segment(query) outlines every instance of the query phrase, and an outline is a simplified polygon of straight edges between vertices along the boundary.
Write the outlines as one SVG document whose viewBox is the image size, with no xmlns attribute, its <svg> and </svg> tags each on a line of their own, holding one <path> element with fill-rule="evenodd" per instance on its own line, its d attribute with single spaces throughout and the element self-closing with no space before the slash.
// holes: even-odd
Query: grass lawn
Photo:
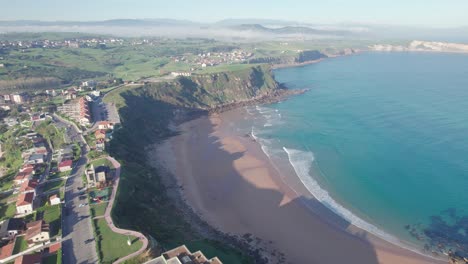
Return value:
<svg viewBox="0 0 468 264">
<path fill-rule="evenodd" d="M 63 186 L 64 186 L 65 182 L 64 180 L 58 180 L 60 181 L 49 182 L 45 184 L 43 191 L 44 193 L 47 192 L 54 190 L 58 190 L 59 189 Z"/>
<path fill-rule="evenodd" d="M 11 218 L 15 215 L 16 211 L 16 206 L 14 202 L 9 204 L 3 204 L 5 203 L 0 204 L 0 220 L 7 219 L 7 218 Z"/>
<path fill-rule="evenodd" d="M 18 236 L 16 239 L 14 247 L 13 254 L 16 254 L 25 250 L 28 248 L 27 241 L 26 241 L 24 236 Z"/>
<path fill-rule="evenodd" d="M 105 158 L 101 158 L 90 162 L 90 164 L 94 165 L 95 168 L 99 166 L 106 166 L 112 169 L 114 169 L 114 167 L 110 161 Z"/>
<path fill-rule="evenodd" d="M 54 253 L 54 254 L 42 259 L 42 264 L 62 264 L 62 260 L 61 262 L 62 257 L 62 253 L 61 249 Z"/>
<path fill-rule="evenodd" d="M 108 263 L 112 263 L 119 258 L 126 256 L 136 251 L 142 247 L 142 242 L 138 240 L 134 237 L 130 237 L 133 243 L 129 246 L 127 243 L 127 236 L 115 233 L 110 229 L 105 220 L 106 219 L 94 219 L 94 224 L 98 253 L 103 264 Z"/>
<path fill-rule="evenodd" d="M 95 217 L 104 215 L 106 209 L 108 204 L 107 202 L 102 202 L 102 203 L 91 205 L 90 208 L 92 216 Z"/>
<path fill-rule="evenodd" d="M 50 225 L 50 237 L 53 237 L 61 234 L 61 205 L 59 204 L 60 205 L 48 206 L 46 207 L 44 211 L 43 220 Z"/>
</svg>

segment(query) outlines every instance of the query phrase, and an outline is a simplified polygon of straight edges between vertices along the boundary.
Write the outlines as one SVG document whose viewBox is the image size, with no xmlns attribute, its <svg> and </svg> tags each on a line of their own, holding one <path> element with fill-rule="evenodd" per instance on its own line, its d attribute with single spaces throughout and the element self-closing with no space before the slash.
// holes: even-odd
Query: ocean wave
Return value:
<svg viewBox="0 0 468 264">
<path fill-rule="evenodd" d="M 384 231 L 360 218 L 334 200 L 326 190 L 322 189 L 316 180 L 310 176 L 309 172 L 315 159 L 314 154 L 311 152 L 304 151 L 283 147 L 283 150 L 288 154 L 289 161 L 300 180 L 309 192 L 320 202 L 339 216 L 348 221 L 357 227 L 375 235 L 391 243 L 404 247 L 399 239 L 389 234 Z"/>
</svg>

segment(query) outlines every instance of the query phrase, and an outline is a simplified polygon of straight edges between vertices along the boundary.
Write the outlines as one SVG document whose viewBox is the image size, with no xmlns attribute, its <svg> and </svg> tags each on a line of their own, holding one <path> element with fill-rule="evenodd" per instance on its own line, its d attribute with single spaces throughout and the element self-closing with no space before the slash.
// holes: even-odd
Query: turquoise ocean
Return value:
<svg viewBox="0 0 468 264">
<path fill-rule="evenodd" d="M 281 168 L 282 164 L 291 165 L 298 177 L 310 193 L 338 215 L 359 227 L 392 242 L 407 244 L 420 250 L 442 252 L 450 248 L 466 253 L 468 249 L 468 55 L 455 54 L 420 53 L 363 53 L 358 55 L 329 59 L 319 63 L 306 66 L 274 70 L 276 79 L 291 89 L 311 89 L 306 93 L 277 104 L 245 108 L 252 117 L 251 132 L 262 145 L 264 152 Z"/>
</svg>

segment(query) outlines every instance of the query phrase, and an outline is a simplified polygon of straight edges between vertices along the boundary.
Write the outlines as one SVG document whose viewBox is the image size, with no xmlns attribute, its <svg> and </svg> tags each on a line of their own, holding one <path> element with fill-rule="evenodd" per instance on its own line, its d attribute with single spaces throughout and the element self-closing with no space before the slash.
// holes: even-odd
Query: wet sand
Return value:
<svg viewBox="0 0 468 264">
<path fill-rule="evenodd" d="M 265 242 L 260 245 L 270 251 L 276 250 L 285 254 L 287 263 L 383 263 L 387 264 L 402 263 L 414 264 L 423 263 L 448 263 L 426 257 L 391 244 L 353 226 L 335 215 L 306 193 L 305 188 L 299 186 L 292 189 L 284 183 L 281 176 L 267 156 L 262 151 L 260 145 L 250 138 L 232 131 L 228 124 L 243 119 L 240 109 L 235 111 L 201 118 L 182 124 L 179 128 L 182 133 L 157 146 L 151 155 L 154 166 L 163 166 L 175 176 L 182 188 L 181 195 L 202 219 L 221 231 L 239 235 L 249 233 Z"/>
</svg>

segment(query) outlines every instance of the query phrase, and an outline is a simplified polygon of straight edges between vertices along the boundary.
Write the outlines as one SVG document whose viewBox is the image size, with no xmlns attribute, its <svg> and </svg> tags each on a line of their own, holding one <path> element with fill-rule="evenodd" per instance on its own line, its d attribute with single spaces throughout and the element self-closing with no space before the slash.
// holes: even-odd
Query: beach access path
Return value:
<svg viewBox="0 0 468 264">
<path fill-rule="evenodd" d="M 147 249 L 148 245 L 148 240 L 143 234 L 136 231 L 128 230 L 119 228 L 114 225 L 111 215 L 111 213 L 117 192 L 120 179 L 121 167 L 120 163 L 113 158 L 108 156 L 107 158 L 113 165 L 115 169 L 115 176 L 114 184 L 111 196 L 108 203 L 104 216 L 107 223 L 113 232 L 124 235 L 134 236 L 143 242 L 142 247 L 137 251 L 131 254 L 121 258 L 114 262 L 115 264 L 124 262 L 127 260 L 137 256 L 143 253 Z"/>
</svg>

